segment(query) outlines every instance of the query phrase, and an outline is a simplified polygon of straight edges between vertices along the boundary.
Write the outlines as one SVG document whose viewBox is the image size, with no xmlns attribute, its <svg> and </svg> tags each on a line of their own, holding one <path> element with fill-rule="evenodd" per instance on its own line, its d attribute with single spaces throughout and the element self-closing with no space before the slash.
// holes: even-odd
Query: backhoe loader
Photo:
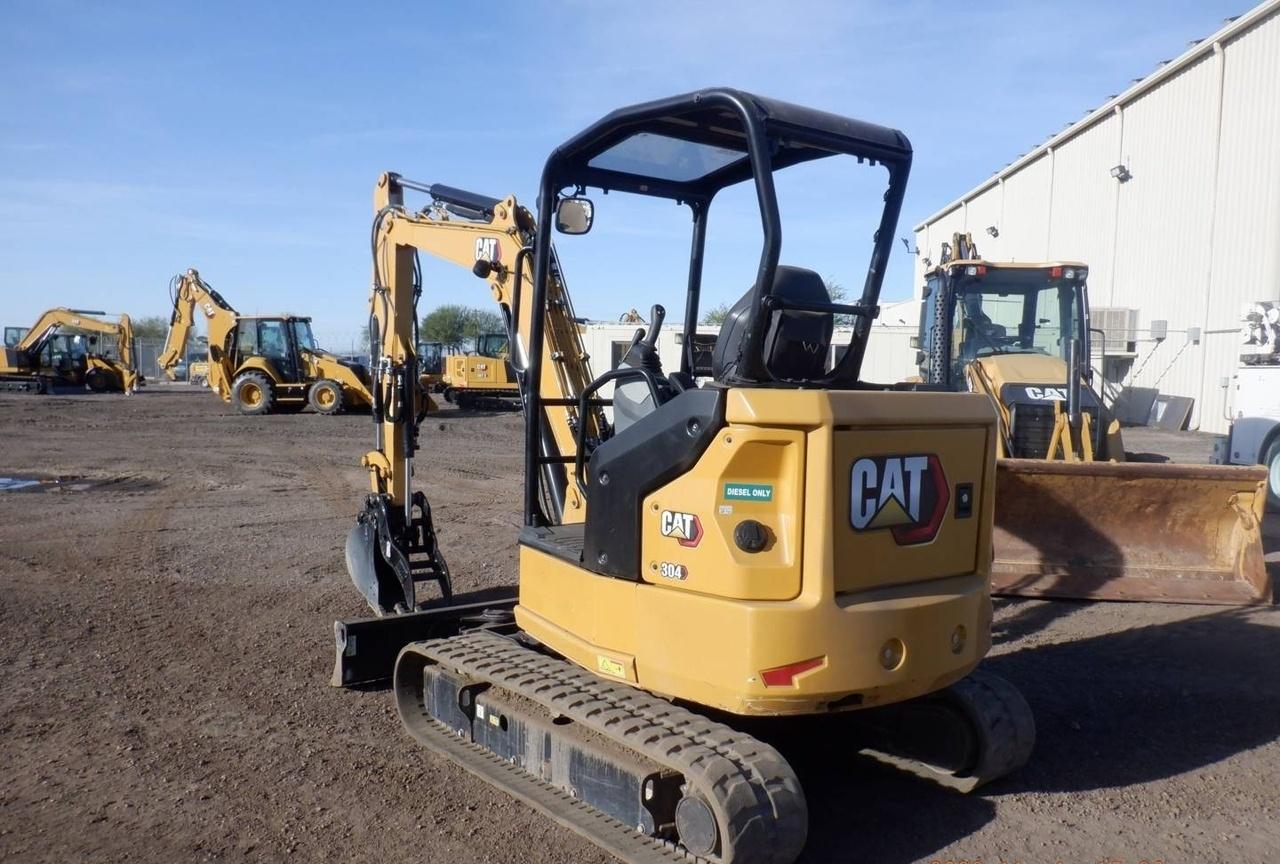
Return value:
<svg viewBox="0 0 1280 864">
<path fill-rule="evenodd" d="M 135 392 L 144 380 L 134 366 L 134 338 L 130 317 L 122 314 L 117 321 L 102 320 L 102 312 L 89 312 L 61 307 L 46 311 L 11 347 L 5 347 L 0 355 L 0 389 L 40 393 L 51 392 L 58 385 L 81 386 L 94 392 L 119 391 L 127 394 Z M 115 342 L 111 352 L 95 350 L 98 338 L 109 337 Z"/>
<path fill-rule="evenodd" d="M 173 309 L 170 326 L 158 363 L 170 380 L 176 380 L 176 370 L 186 353 L 198 314 L 204 317 L 208 338 L 208 367 L 204 372 L 206 385 L 225 402 L 234 404 L 241 413 L 251 415 L 300 410 L 309 405 L 320 414 L 336 414 L 353 407 L 362 408 L 371 404 L 367 372 L 359 364 L 349 363 L 317 347 L 311 328 L 311 318 L 292 316 L 241 316 L 219 293 L 203 281 L 196 269 L 172 278 L 170 288 Z"/>
<path fill-rule="evenodd" d="M 395 662 L 394 687 L 400 716 L 415 739 L 628 861 L 792 862 L 805 843 L 808 806 L 796 775 L 779 751 L 742 727 L 828 720 L 833 748 L 857 739 L 887 760 L 967 790 L 1015 770 L 1028 758 L 1035 732 L 1029 708 L 1013 686 L 976 668 L 990 646 L 990 561 L 997 418 L 983 396 L 864 385 L 858 375 L 911 162 L 910 143 L 894 130 L 730 89 L 710 89 L 616 110 L 552 151 L 542 175 L 537 221 L 511 197 L 499 200 L 384 175 L 375 188 L 373 318 L 375 449 L 365 456 L 372 489 L 345 546 L 349 574 L 378 617 L 337 623 L 339 684 L 383 675 L 390 650 L 408 641 Z M 411 488 L 420 432 L 414 331 L 419 284 L 418 249 L 468 265 L 488 283 L 508 323 L 525 420 L 518 602 L 453 604 L 425 493 Z M 709 204 L 720 190 L 741 183 L 754 186 L 764 238 L 754 283 L 731 309 L 716 344 L 713 382 L 696 386 L 687 349 L 678 370 L 664 370 L 646 333 L 617 368 L 593 377 L 574 324 L 551 233 L 586 234 L 595 218 L 587 187 L 654 196 L 688 208 L 693 224 L 683 345 L 696 325 Z M 836 157 L 875 165 L 887 183 L 862 295 L 856 304 L 833 303 L 817 271 L 779 263 L 783 235 L 773 174 L 795 164 Z M 602 386 L 634 381 L 644 385 L 638 402 L 617 386 L 612 402 L 628 401 L 629 426 L 619 432 L 604 421 Z M 837 366 L 826 368 L 836 314 L 856 317 L 851 342 Z M 405 205 L 405 191 L 425 192 L 433 202 L 419 211 Z M 437 583 L 441 600 L 419 602 L 417 583 Z"/>
<path fill-rule="evenodd" d="M 1087 266 L 1077 262 L 1009 263 L 984 261 L 968 235 L 957 235 L 944 247 L 939 264 L 926 275 L 918 340 L 921 381 L 951 390 L 986 394 L 998 413 L 994 593 L 1024 596 L 1200 603 L 1247 604 L 1272 602 L 1272 586 L 1265 567 L 1260 530 L 1266 478 L 1252 468 L 1126 462 L 1120 427 L 1093 386 Z"/>
</svg>

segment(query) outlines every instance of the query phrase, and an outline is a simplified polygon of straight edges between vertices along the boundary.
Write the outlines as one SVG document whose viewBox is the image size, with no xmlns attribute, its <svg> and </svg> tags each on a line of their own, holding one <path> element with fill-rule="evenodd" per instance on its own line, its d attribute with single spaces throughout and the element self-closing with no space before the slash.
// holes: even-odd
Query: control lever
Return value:
<svg viewBox="0 0 1280 864">
<path fill-rule="evenodd" d="M 660 304 L 655 304 L 651 309 L 651 321 L 647 336 L 644 339 L 645 344 L 650 348 L 655 348 L 659 332 L 665 319 L 665 308 Z"/>
</svg>

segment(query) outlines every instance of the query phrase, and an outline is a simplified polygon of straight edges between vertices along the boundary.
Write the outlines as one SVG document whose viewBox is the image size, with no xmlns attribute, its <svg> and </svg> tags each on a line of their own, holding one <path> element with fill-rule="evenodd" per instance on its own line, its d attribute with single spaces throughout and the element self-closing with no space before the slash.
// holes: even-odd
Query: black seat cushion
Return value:
<svg viewBox="0 0 1280 864">
<path fill-rule="evenodd" d="M 776 381 L 801 381 L 821 377 L 825 372 L 834 326 L 834 317 L 831 313 L 776 310 L 769 313 L 763 346 L 764 365 Z M 725 384 L 762 384 L 768 382 L 755 380 L 741 371 L 746 368 L 741 355 L 744 348 L 752 294 L 749 289 L 726 314 L 713 354 L 712 369 L 715 381 Z M 772 294 L 785 301 L 819 304 L 831 302 L 825 283 L 816 272 L 803 268 L 779 265 L 774 276 Z"/>
</svg>

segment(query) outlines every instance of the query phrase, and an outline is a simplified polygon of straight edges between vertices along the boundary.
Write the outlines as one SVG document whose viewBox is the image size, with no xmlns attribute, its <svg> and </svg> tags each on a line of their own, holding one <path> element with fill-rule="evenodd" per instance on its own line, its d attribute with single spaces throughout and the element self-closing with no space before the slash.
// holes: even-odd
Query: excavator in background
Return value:
<svg viewBox="0 0 1280 864">
<path fill-rule="evenodd" d="M 191 269 L 172 278 L 170 288 L 173 309 L 169 330 L 157 364 L 171 380 L 176 379 L 176 369 L 186 355 L 198 315 L 204 317 L 208 338 L 208 363 L 204 382 L 222 401 L 233 404 L 243 414 L 254 415 L 301 410 L 309 405 L 320 414 L 337 414 L 349 408 L 365 408 L 371 403 L 367 371 L 359 364 L 349 363 L 317 347 L 311 328 L 311 318 L 292 316 L 242 316 L 215 290 L 204 281 L 196 270 Z"/>
<path fill-rule="evenodd" d="M 1087 266 L 1079 262 L 1011 263 L 983 260 L 969 235 L 958 234 L 941 250 L 940 263 L 926 274 L 918 339 L 919 378 L 927 385 L 985 394 L 999 414 L 993 581 L 995 593 L 1020 596 L 1226 604 L 1272 603 L 1273 587 L 1265 566 L 1260 525 L 1265 503 L 1265 476 L 1253 468 L 1126 462 L 1120 426 L 1094 387 Z"/>
<path fill-rule="evenodd" d="M 419 343 L 417 350 L 419 365 L 420 378 L 423 388 L 428 392 L 433 392 L 441 380 L 444 367 L 444 348 L 443 343 L 436 341 Z"/>
<path fill-rule="evenodd" d="M 463 354 L 447 354 L 443 356 L 441 377 L 436 389 L 446 401 L 464 409 L 472 408 L 483 400 L 518 399 L 519 387 L 510 359 L 510 336 L 505 333 L 488 333 L 476 336 L 472 350 Z"/>
<path fill-rule="evenodd" d="M 81 386 L 93 392 L 115 391 L 133 394 L 144 382 L 134 365 L 134 337 L 130 317 L 122 314 L 116 321 L 103 320 L 104 313 L 58 307 L 47 311 L 10 346 L 8 338 L 0 358 L 0 389 L 49 394 L 58 385 Z M 99 338 L 109 338 L 114 343 L 111 352 L 95 350 Z"/>
<path fill-rule="evenodd" d="M 336 684 L 384 678 L 395 652 L 394 689 L 401 720 L 418 741 L 630 862 L 693 860 L 734 864 L 786 864 L 801 854 L 809 824 L 804 791 L 779 750 L 748 732 L 821 722 L 833 752 L 849 747 L 967 791 L 1019 768 L 1031 754 L 1035 722 L 1014 686 L 976 667 L 991 646 L 990 561 L 997 428 L 988 400 L 979 396 L 864 384 L 858 375 L 912 161 L 910 143 L 894 130 L 738 91 L 711 89 L 617 110 L 552 151 L 543 172 L 538 220 L 516 203 L 382 175 L 375 191 L 372 309 L 375 448 L 364 457 L 372 487 L 346 545 L 347 568 L 377 617 L 337 623 Z M 475 602 L 453 597 L 424 491 L 412 489 L 421 415 L 415 345 L 421 250 L 459 262 L 487 281 L 508 325 L 525 420 L 518 600 Z M 586 188 L 659 197 L 689 210 L 693 224 L 681 369 L 663 370 L 651 332 L 635 342 L 619 367 L 593 377 L 574 322 L 551 233 L 587 234 L 596 216 Z M 835 304 L 817 271 L 778 263 L 783 235 L 773 175 L 793 165 L 836 156 L 878 167 L 887 185 L 860 301 Z M 715 345 L 714 380 L 699 387 L 691 373 L 709 205 L 721 189 L 743 183 L 754 186 L 764 238 L 754 283 L 730 310 Z M 827 367 L 836 314 L 856 316 L 851 341 L 836 367 Z M 619 385 L 611 402 L 631 422 L 620 431 L 605 421 L 604 384 L 641 382 L 639 402 Z M 420 601 L 415 588 L 426 581 L 438 585 L 440 599 Z M 422 210 L 405 205 L 406 190 L 432 199 Z"/>
</svg>

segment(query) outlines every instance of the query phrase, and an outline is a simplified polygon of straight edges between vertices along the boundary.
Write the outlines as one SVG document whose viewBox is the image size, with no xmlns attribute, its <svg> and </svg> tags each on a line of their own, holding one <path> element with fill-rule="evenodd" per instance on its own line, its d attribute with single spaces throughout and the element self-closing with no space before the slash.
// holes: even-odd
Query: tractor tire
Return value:
<svg viewBox="0 0 1280 864">
<path fill-rule="evenodd" d="M 258 372 L 246 372 L 238 377 L 233 384 L 231 393 L 233 402 L 241 414 L 256 416 L 270 413 L 275 406 L 275 395 L 273 383 L 266 374 Z"/>
<path fill-rule="evenodd" d="M 107 374 L 97 369 L 92 369 L 87 372 L 85 379 L 85 386 L 88 391 L 96 393 L 103 393 L 110 389 L 111 382 L 108 379 Z"/>
<path fill-rule="evenodd" d="M 321 379 L 313 384 L 308 393 L 308 403 L 318 414 L 332 415 L 342 413 L 345 408 L 345 395 L 341 385 L 330 379 Z"/>
<path fill-rule="evenodd" d="M 1280 512 L 1280 436 L 1276 436 L 1267 448 L 1261 464 L 1268 469 L 1267 492 L 1267 510 L 1274 512 Z"/>
</svg>

